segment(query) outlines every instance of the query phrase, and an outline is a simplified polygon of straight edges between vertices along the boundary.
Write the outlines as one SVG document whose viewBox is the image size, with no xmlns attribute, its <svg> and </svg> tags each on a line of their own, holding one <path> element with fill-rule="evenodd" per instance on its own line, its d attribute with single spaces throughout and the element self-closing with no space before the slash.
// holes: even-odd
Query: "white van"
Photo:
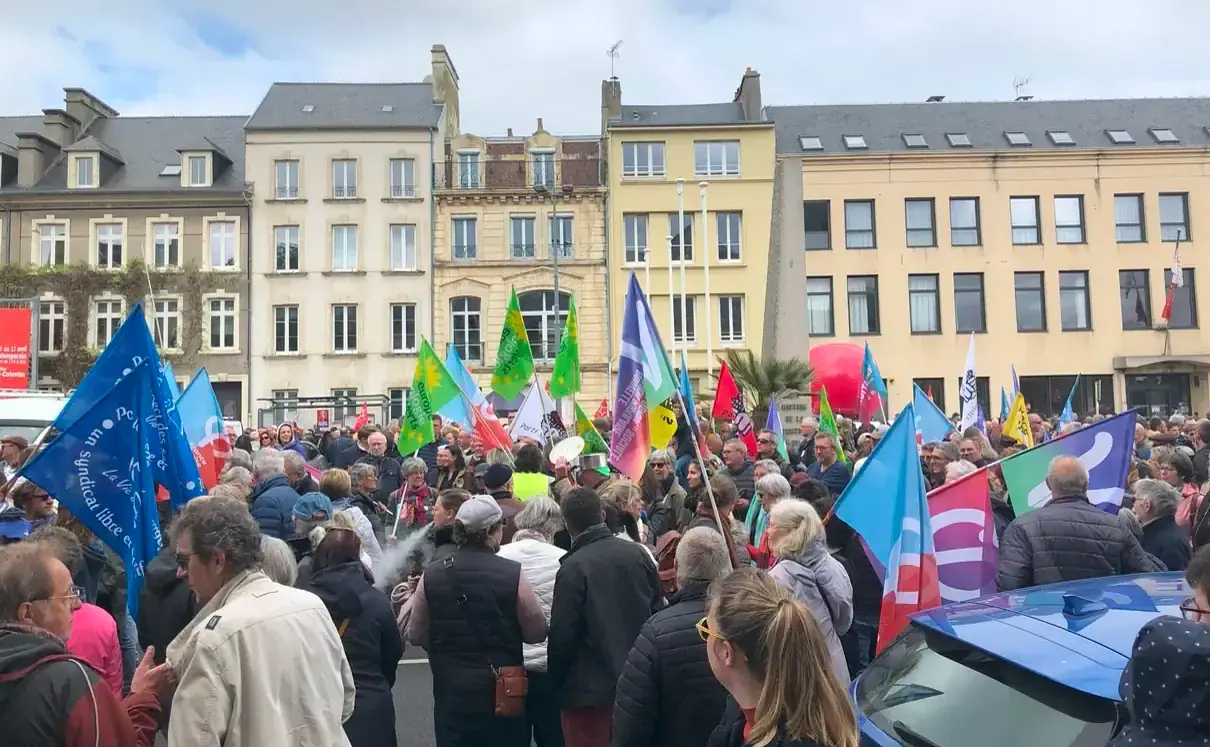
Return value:
<svg viewBox="0 0 1210 747">
<path fill-rule="evenodd" d="M 30 444 L 34 443 L 58 416 L 68 400 L 68 395 L 56 392 L 36 392 L 25 390 L 0 390 L 0 436 L 19 436 L 25 438 Z"/>
</svg>

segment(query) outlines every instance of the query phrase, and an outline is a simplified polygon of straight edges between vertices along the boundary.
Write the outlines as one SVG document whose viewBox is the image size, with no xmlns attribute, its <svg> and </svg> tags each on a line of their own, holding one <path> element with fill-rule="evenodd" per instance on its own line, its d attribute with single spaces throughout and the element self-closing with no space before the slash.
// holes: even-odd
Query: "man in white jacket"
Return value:
<svg viewBox="0 0 1210 747">
<path fill-rule="evenodd" d="M 330 614 L 316 595 L 274 583 L 261 571 L 260 530 L 244 504 L 227 498 L 197 498 L 185 507 L 176 523 L 178 574 L 186 577 L 202 609 L 167 649 L 167 660 L 180 680 L 173 700 L 168 736 L 169 747 L 294 747 L 301 744 L 349 746 L 341 724 L 352 714 L 355 692 L 352 673 Z"/>
</svg>

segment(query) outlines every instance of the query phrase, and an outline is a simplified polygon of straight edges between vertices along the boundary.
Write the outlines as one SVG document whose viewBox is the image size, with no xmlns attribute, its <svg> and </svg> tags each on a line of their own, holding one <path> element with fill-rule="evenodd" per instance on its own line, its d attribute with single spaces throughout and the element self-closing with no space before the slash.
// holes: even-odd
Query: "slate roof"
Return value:
<svg viewBox="0 0 1210 747">
<path fill-rule="evenodd" d="M 929 151 L 996 150 L 1000 151 L 1117 149 L 1171 147 L 1210 147 L 1210 98 L 1181 99 L 1121 99 L 1050 101 L 960 102 L 766 107 L 765 116 L 775 122 L 777 154 L 802 156 L 843 154 L 919 152 L 926 149 L 906 146 L 904 134 L 923 134 Z M 1148 128 L 1168 128 L 1180 139 L 1178 144 L 1158 144 Z M 1126 129 L 1135 141 L 1132 145 L 1115 145 L 1105 132 L 1110 129 Z M 964 133 L 970 138 L 971 148 L 953 148 L 946 139 L 946 133 Z M 868 147 L 864 151 L 845 148 L 844 135 L 862 135 Z M 1025 132 L 1032 145 L 1011 147 L 1005 132 Z M 1047 131 L 1068 131 L 1075 143 L 1070 145 L 1055 145 Z M 822 150 L 803 150 L 799 136 L 821 137 Z"/>
<path fill-rule="evenodd" d="M 722 103 L 656 106 L 621 106 L 621 119 L 609 121 L 608 126 L 612 128 L 637 127 L 672 126 L 740 125 L 751 124 L 744 119 L 741 103 L 736 102 Z"/>
<path fill-rule="evenodd" d="M 87 129 L 84 140 L 95 139 L 108 148 L 121 154 L 123 164 L 104 180 L 98 191 L 151 192 L 242 192 L 245 186 L 243 125 L 247 117 L 243 115 L 206 117 L 135 117 L 99 118 Z M 180 146 L 199 143 L 204 140 L 211 142 L 226 154 L 232 163 L 217 171 L 212 187 L 181 187 L 180 176 L 159 176 L 164 166 L 181 166 Z M 24 189 L 11 185 L 0 191 L 5 194 L 32 192 L 80 191 L 67 189 L 67 157 L 60 156 L 36 186 Z M 35 127 L 28 122 L 20 129 L 41 132 L 41 117 L 34 117 Z M 78 143 L 70 150 L 79 150 L 82 143 Z M 0 128 L 5 127 L 4 119 L 0 119 Z"/>
<path fill-rule="evenodd" d="M 15 155 L 17 148 L 17 140 L 16 133 L 23 132 L 41 132 L 43 127 L 43 116 L 8 116 L 0 118 L 0 150 L 8 150 Z"/>
<path fill-rule="evenodd" d="M 437 128 L 443 112 L 443 105 L 434 102 L 432 86 L 428 83 L 274 83 L 246 125 L 247 130 L 327 129 L 350 129 Z M 303 112 L 304 105 L 314 107 L 311 112 Z M 383 111 L 384 106 L 392 107 L 389 111 Z"/>
<path fill-rule="evenodd" d="M 120 152 L 107 144 L 98 140 L 95 136 L 89 135 L 68 146 L 63 149 L 64 152 L 98 152 L 107 156 L 119 164 L 124 162 Z"/>
</svg>

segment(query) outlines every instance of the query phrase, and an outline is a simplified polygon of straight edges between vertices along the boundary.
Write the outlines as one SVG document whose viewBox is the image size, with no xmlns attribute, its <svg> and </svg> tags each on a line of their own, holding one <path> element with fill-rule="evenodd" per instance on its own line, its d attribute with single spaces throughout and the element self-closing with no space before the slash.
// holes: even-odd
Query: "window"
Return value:
<svg viewBox="0 0 1210 747">
<path fill-rule="evenodd" d="M 1135 141 L 1128 131 L 1119 129 L 1110 129 L 1105 132 L 1113 144 L 1133 144 Z"/>
<path fill-rule="evenodd" d="M 473 217 L 457 217 L 452 219 L 453 244 L 452 242 L 453 259 L 468 260 L 477 258 L 477 219 Z"/>
<path fill-rule="evenodd" d="M 1090 314 L 1089 277 L 1086 271 L 1060 271 L 1059 276 L 1059 291 L 1061 322 L 1061 330 L 1066 331 L 1085 331 L 1090 329 Z"/>
<path fill-rule="evenodd" d="M 357 353 L 357 304 L 339 304 L 332 307 L 333 333 L 333 351 L 338 354 Z"/>
<path fill-rule="evenodd" d="M 275 164 L 275 195 L 277 200 L 292 200 L 299 198 L 299 162 L 295 160 L 277 160 Z"/>
<path fill-rule="evenodd" d="M 734 295 L 736 296 L 719 296 L 719 305 L 720 341 L 725 344 L 732 343 L 742 343 L 744 339 L 744 296 Z"/>
<path fill-rule="evenodd" d="M 175 222 L 152 223 L 153 243 L 153 263 L 156 268 L 165 268 L 176 267 L 180 265 L 180 249 L 179 224 Z"/>
<path fill-rule="evenodd" d="M 1011 146 L 1017 147 L 1030 146 L 1031 142 L 1026 134 L 1022 132 L 1005 132 L 1005 136 Z"/>
<path fill-rule="evenodd" d="M 980 204 L 978 198 L 950 198 L 950 212 L 951 246 L 977 246 L 981 244 L 980 218 Z"/>
<path fill-rule="evenodd" d="M 1157 143 L 1164 144 L 1174 144 L 1179 143 L 1179 138 L 1174 134 L 1172 130 L 1165 128 L 1150 128 L 1149 131 Z"/>
<path fill-rule="evenodd" d="M 352 159 L 338 159 L 333 161 L 333 198 L 342 199 L 357 198 L 357 162 Z"/>
<path fill-rule="evenodd" d="M 296 272 L 300 270 L 299 233 L 299 227 L 295 225 L 274 226 L 275 256 L 275 271 L 281 273 Z"/>
<path fill-rule="evenodd" d="M 354 225 L 333 225 L 332 230 L 331 266 L 332 272 L 353 272 L 358 270 L 358 227 Z"/>
<path fill-rule="evenodd" d="M 531 171 L 532 185 L 552 189 L 556 182 L 555 153 L 551 151 L 535 151 L 530 153 L 531 159 Z"/>
<path fill-rule="evenodd" d="M 1120 194 L 1114 196 L 1115 226 L 1115 235 L 1117 243 L 1138 243 L 1146 241 L 1144 218 L 1143 195 L 1139 194 Z"/>
<path fill-rule="evenodd" d="M 955 320 L 955 331 L 959 333 L 983 333 L 987 331 L 986 322 L 986 309 L 984 289 L 984 277 L 982 273 L 955 273 L 954 278 Z"/>
<path fill-rule="evenodd" d="M 388 419 L 395 420 L 402 420 L 404 416 L 406 406 L 407 388 L 395 387 L 393 388 L 388 388 Z"/>
<path fill-rule="evenodd" d="M 1015 272 L 1014 277 L 1015 311 L 1018 332 L 1045 332 L 1047 328 L 1043 272 Z"/>
<path fill-rule="evenodd" d="M 741 212 L 720 212 L 716 214 L 718 250 L 718 262 L 736 262 L 741 260 Z"/>
<path fill-rule="evenodd" d="M 1056 242 L 1060 244 L 1080 244 L 1085 242 L 1084 233 L 1083 196 L 1055 196 L 1054 201 Z"/>
<path fill-rule="evenodd" d="M 664 142 L 630 142 L 622 144 L 623 162 L 622 177 L 664 177 L 665 173 Z"/>
<path fill-rule="evenodd" d="M 874 200 L 860 200 L 858 201 L 845 201 L 845 213 L 846 249 L 870 249 L 875 248 L 875 225 Z"/>
<path fill-rule="evenodd" d="M 1010 202 L 1010 215 L 1012 235 L 1012 244 L 1017 245 L 1028 245 L 1041 243 L 1040 238 L 1038 197 L 1011 197 Z"/>
<path fill-rule="evenodd" d="M 688 295 L 684 296 L 684 308 L 682 309 L 682 297 L 678 294 L 672 297 L 673 309 L 673 343 L 682 343 L 696 344 L 696 297 Z"/>
<path fill-rule="evenodd" d="M 645 214 L 625 214 L 623 218 L 624 248 L 624 264 L 646 264 L 648 256 L 648 234 L 649 216 Z"/>
<path fill-rule="evenodd" d="M 1149 283 L 1149 270 L 1119 270 L 1119 286 L 1122 326 L 1123 330 L 1142 330 L 1151 328 L 1151 303 Z"/>
<path fill-rule="evenodd" d="M 229 268 L 234 268 L 236 264 L 236 233 L 234 221 L 210 221 L 209 226 L 210 254 L 210 265 L 212 269 Z"/>
<path fill-rule="evenodd" d="M 54 353 L 62 351 L 65 346 L 66 309 L 64 300 L 40 301 L 39 320 L 39 339 L 38 350 L 42 353 Z"/>
<path fill-rule="evenodd" d="M 451 318 L 451 339 L 462 360 L 479 362 L 483 360 L 483 349 L 481 331 L 481 300 L 476 297 L 455 297 L 450 300 Z"/>
<path fill-rule="evenodd" d="M 551 257 L 557 253 L 559 260 L 574 260 L 574 226 L 573 215 L 551 215 L 549 228 L 550 230 L 551 244 L 549 250 Z"/>
<path fill-rule="evenodd" d="M 877 276 L 848 276 L 847 281 L 847 291 L 849 330 L 849 335 L 878 335 L 880 330 Z"/>
<path fill-rule="evenodd" d="M 682 229 L 678 229 L 679 213 L 668 213 L 669 233 L 672 237 L 671 250 L 672 262 L 685 262 L 692 263 L 694 259 L 693 232 L 693 215 L 689 213 L 684 213 L 684 221 Z"/>
<path fill-rule="evenodd" d="M 274 306 L 274 351 L 278 354 L 295 354 L 299 352 L 299 306 L 295 305 Z"/>
<path fill-rule="evenodd" d="M 173 298 L 161 298 L 154 301 L 154 321 L 153 330 L 155 337 L 155 344 L 161 349 L 175 350 L 180 348 L 181 315 L 180 300 Z"/>
<path fill-rule="evenodd" d="M 467 151 L 457 153 L 458 177 L 458 188 L 463 189 L 479 189 L 480 178 L 479 171 L 479 151 Z"/>
<path fill-rule="evenodd" d="M 298 421 L 298 389 L 278 389 L 271 392 L 274 406 L 273 410 L 275 422 L 280 423 Z"/>
<path fill-rule="evenodd" d="M 821 138 L 818 136 L 800 136 L 799 140 L 801 149 L 805 151 L 824 150 Z"/>
<path fill-rule="evenodd" d="M 740 172 L 740 145 L 738 141 L 698 141 L 694 143 L 695 176 L 738 176 Z"/>
<path fill-rule="evenodd" d="M 390 252 L 389 267 L 391 271 L 408 271 L 417 269 L 416 226 L 412 224 L 394 224 L 389 227 Z"/>
<path fill-rule="evenodd" d="M 1054 145 L 1059 146 L 1067 146 L 1076 144 L 1073 138 L 1068 131 L 1047 131 L 1048 136 Z"/>
<path fill-rule="evenodd" d="M 534 231 L 535 219 L 531 215 L 521 217 L 510 217 L 510 255 L 512 259 L 534 259 L 536 255 L 534 239 Z"/>
<path fill-rule="evenodd" d="M 397 353 L 409 353 L 417 351 L 416 305 L 412 303 L 398 303 L 390 305 L 390 319 L 391 351 Z"/>
<path fill-rule="evenodd" d="M 1188 217 L 1188 193 L 1169 193 L 1159 195 L 1159 212 L 1161 236 L 1161 242 L 1187 241 L 1191 239 Z"/>
<path fill-rule="evenodd" d="M 834 315 L 832 277 L 808 277 L 806 281 L 807 291 L 807 317 L 808 335 L 829 337 L 834 335 Z"/>
<path fill-rule="evenodd" d="M 991 417 L 990 386 L 990 381 L 989 377 L 983 376 L 976 376 L 975 381 L 975 400 L 978 408 L 980 408 L 985 417 Z M 961 403 L 962 393 L 963 377 L 956 377 L 956 386 L 959 393 L 959 399 Z"/>
<path fill-rule="evenodd" d="M 806 251 L 817 250 L 830 250 L 830 201 L 824 200 L 822 201 L 805 201 L 803 205 L 804 225 L 804 246 Z"/>
<path fill-rule="evenodd" d="M 1117 411 L 1115 406 L 1112 375 L 1082 374 L 1077 382 L 1076 375 L 1040 376 L 1021 376 L 1019 384 L 1022 395 L 1030 405 L 1031 411 L 1045 418 L 1060 414 L 1069 396 L 1071 396 L 1073 410 L 1077 415 L 1099 413 L 1111 415 Z M 1134 377 L 1127 377 L 1127 390 L 1133 390 Z"/>
<path fill-rule="evenodd" d="M 1193 268 L 1183 268 L 1181 275 L 1181 284 L 1175 289 L 1172 302 L 1172 312 L 1169 324 L 1170 329 L 1194 329 L 1198 327 L 1194 272 Z M 1165 288 L 1170 288 L 1172 281 L 1172 271 L 1168 268 L 1164 273 Z"/>
<path fill-rule="evenodd" d="M 235 350 L 237 346 L 237 336 L 236 327 L 237 323 L 236 302 L 234 297 L 212 298 L 209 302 L 209 346 L 211 350 Z"/>
<path fill-rule="evenodd" d="M 936 246 L 935 217 L 935 208 L 934 199 L 905 199 L 905 212 L 907 235 L 907 247 L 931 247 Z"/>
<path fill-rule="evenodd" d="M 863 135 L 843 135 L 843 141 L 847 149 L 865 149 L 868 147 Z"/>
<path fill-rule="evenodd" d="M 389 177 L 390 197 L 395 198 L 410 198 L 415 197 L 415 159 L 390 159 Z"/>
<path fill-rule="evenodd" d="M 66 264 L 67 244 L 67 225 L 58 223 L 40 224 L 37 229 L 39 237 L 39 263 L 44 266 L 58 266 Z"/>
<path fill-rule="evenodd" d="M 119 223 L 113 224 L 98 224 L 96 229 L 97 233 L 97 266 L 104 269 L 120 269 L 123 264 L 123 225 Z"/>
<path fill-rule="evenodd" d="M 338 423 L 342 422 L 347 418 L 358 416 L 358 408 L 355 400 L 358 396 L 358 392 L 357 388 L 333 388 L 331 397 L 339 403 L 333 406 L 332 420 Z"/>
<path fill-rule="evenodd" d="M 951 147 L 971 147 L 972 145 L 968 135 L 964 133 L 947 133 L 946 137 Z"/>
<path fill-rule="evenodd" d="M 915 378 L 912 382 L 940 408 L 944 411 L 946 407 L 944 379 L 938 378 Z"/>
<path fill-rule="evenodd" d="M 120 300 L 104 300 L 95 302 L 95 347 L 100 350 L 106 347 L 121 324 L 124 316 L 124 302 Z"/>
<path fill-rule="evenodd" d="M 940 334 L 939 289 L 939 279 L 937 275 L 908 275 L 910 327 L 912 334 Z"/>
<path fill-rule="evenodd" d="M 556 313 L 554 291 L 530 291 L 518 294 L 518 301 L 533 354 L 534 360 L 552 360 L 556 357 L 560 345 L 563 326 L 570 307 L 570 294 L 559 292 L 559 308 Z"/>
<path fill-rule="evenodd" d="M 76 182 L 75 186 L 78 188 L 89 188 L 94 187 L 95 156 L 81 156 L 74 159 L 76 171 Z"/>
<path fill-rule="evenodd" d="M 188 162 L 190 186 L 208 186 L 209 182 L 209 177 L 207 165 L 207 158 L 204 156 L 188 156 Z"/>
<path fill-rule="evenodd" d="M 920 134 L 903 134 L 903 140 L 906 147 L 911 148 L 928 148 L 928 144 L 926 138 Z"/>
</svg>

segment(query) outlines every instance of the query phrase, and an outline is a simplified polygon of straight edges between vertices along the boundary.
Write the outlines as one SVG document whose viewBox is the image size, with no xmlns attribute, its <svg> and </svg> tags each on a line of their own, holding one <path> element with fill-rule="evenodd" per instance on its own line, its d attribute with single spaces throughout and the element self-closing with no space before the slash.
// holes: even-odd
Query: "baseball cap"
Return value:
<svg viewBox="0 0 1210 747">
<path fill-rule="evenodd" d="M 483 477 L 484 487 L 488 490 L 499 490 L 505 487 L 513 475 L 513 469 L 507 465 L 503 464 L 490 465 Z"/>
<path fill-rule="evenodd" d="M 461 505 L 456 515 L 456 521 L 461 522 L 467 532 L 479 532 L 490 528 L 502 521 L 503 513 L 495 499 L 486 495 L 475 495 Z"/>
<path fill-rule="evenodd" d="M 331 518 L 333 514 L 332 504 L 329 498 L 320 492 L 310 492 L 301 496 L 295 504 L 292 512 L 293 518 L 305 521 L 314 521 L 317 514 L 324 514 L 325 518 Z"/>
</svg>

